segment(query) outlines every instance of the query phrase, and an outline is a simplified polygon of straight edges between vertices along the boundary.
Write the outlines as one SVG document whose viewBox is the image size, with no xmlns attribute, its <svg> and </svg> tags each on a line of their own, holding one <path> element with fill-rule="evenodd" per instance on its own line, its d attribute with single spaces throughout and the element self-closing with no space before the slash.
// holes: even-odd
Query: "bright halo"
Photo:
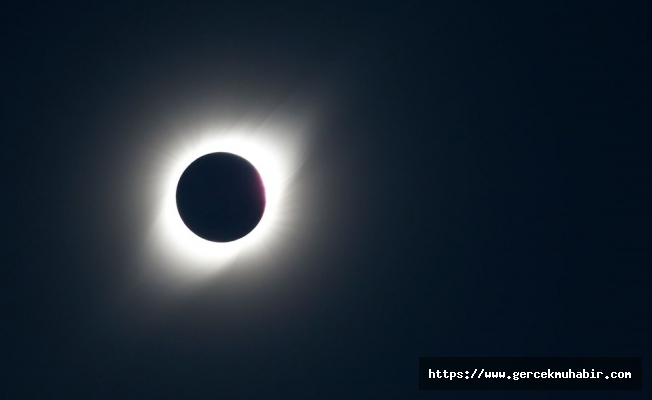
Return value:
<svg viewBox="0 0 652 400">
<path fill-rule="evenodd" d="M 151 268 L 163 269 L 175 277 L 190 279 L 203 277 L 223 270 L 237 260 L 263 261 L 268 259 L 283 238 L 286 228 L 297 215 L 288 212 L 293 206 L 289 189 L 294 175 L 300 166 L 302 153 L 302 131 L 282 123 L 274 127 L 267 123 L 255 128 L 244 126 L 206 129 L 196 134 L 181 134 L 167 144 L 167 148 L 159 152 L 156 172 L 152 172 L 149 190 L 150 202 L 153 206 L 147 245 L 147 254 Z M 201 156 L 215 152 L 227 152 L 243 157 L 253 165 L 261 176 L 265 188 L 266 204 L 264 213 L 256 228 L 247 235 L 237 240 L 225 243 L 211 242 L 196 236 L 183 222 L 176 206 L 176 190 L 181 175 L 190 164 Z"/>
</svg>

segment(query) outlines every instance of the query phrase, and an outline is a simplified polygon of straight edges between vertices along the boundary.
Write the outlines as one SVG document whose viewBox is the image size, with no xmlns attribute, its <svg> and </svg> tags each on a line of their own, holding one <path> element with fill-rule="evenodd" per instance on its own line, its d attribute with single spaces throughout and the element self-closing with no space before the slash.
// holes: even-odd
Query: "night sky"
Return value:
<svg viewBox="0 0 652 400">
<path fill-rule="evenodd" d="M 428 356 L 640 356 L 650 357 L 652 236 L 650 144 L 652 101 L 652 1 L 532 2 L 449 1 L 445 2 L 149 2 L 21 2 L 0 4 L 1 75 L 0 218 L 0 399 L 291 399 L 531 398 L 645 398 L 644 392 L 419 392 L 417 358 Z M 264 255 L 231 265 L 222 274 L 189 284 L 160 283 L 156 257 L 142 257 L 152 206 L 145 194 L 152 171 L 171 140 L 180 140 L 197 125 L 226 118 L 263 126 L 280 115 L 306 132 L 294 177 L 286 225 Z M 644 367 L 644 388 L 651 384 Z"/>
</svg>

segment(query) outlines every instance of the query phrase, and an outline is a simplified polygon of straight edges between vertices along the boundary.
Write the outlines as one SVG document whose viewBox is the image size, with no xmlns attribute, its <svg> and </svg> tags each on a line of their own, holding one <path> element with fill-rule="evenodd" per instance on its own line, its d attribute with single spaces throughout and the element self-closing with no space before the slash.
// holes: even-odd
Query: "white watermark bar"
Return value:
<svg viewBox="0 0 652 400">
<path fill-rule="evenodd" d="M 642 357 L 420 357 L 419 362 L 419 390 L 588 390 L 642 390 Z"/>
</svg>

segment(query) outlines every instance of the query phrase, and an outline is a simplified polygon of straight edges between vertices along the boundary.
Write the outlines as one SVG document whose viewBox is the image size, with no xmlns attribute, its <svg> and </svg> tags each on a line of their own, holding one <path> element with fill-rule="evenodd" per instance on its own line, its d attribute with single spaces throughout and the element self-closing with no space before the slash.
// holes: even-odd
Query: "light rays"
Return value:
<svg viewBox="0 0 652 400">
<path fill-rule="evenodd" d="M 305 131 L 295 124 L 268 121 L 261 124 L 241 123 L 234 125 L 216 125 L 193 132 L 180 133 L 174 136 L 156 153 L 154 163 L 157 167 L 148 174 L 145 197 L 151 207 L 148 211 L 149 230 L 144 248 L 150 274 L 164 272 L 166 276 L 176 279 L 193 280 L 218 273 L 238 261 L 248 260 L 247 264 L 262 263 L 275 255 L 275 250 L 287 234 L 287 227 L 301 217 L 296 211 L 292 193 L 296 193 L 298 188 L 291 188 L 294 176 L 300 167 L 305 153 Z M 214 152 L 228 152 L 241 156 L 253 164 L 260 174 L 265 187 L 266 207 L 264 215 L 256 228 L 246 236 L 236 241 L 225 243 L 210 242 L 197 236 L 188 229 L 180 218 L 176 205 L 175 193 L 179 178 L 187 166 L 199 157 Z"/>
</svg>

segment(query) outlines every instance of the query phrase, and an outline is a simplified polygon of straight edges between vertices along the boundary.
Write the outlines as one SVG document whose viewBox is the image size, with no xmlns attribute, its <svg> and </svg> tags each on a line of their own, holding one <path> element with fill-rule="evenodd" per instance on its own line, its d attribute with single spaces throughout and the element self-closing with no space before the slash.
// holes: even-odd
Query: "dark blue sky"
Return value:
<svg viewBox="0 0 652 400">
<path fill-rule="evenodd" d="M 255 3 L 215 1 L 202 4 L 114 2 L 63 6 L 47 2 L 4 2 L 0 7 L 2 106 L 0 160 L 2 191 L 0 298 L 0 397 L 13 399 L 168 398 L 278 399 L 537 398 L 644 398 L 644 392 L 418 392 L 419 356 L 648 356 L 650 352 L 650 142 L 652 99 L 652 2 L 389 2 Z M 131 161 L 156 140 L 156 125 L 202 117 L 224 101 L 235 110 L 273 110 L 280 104 L 304 102 L 316 115 L 309 152 L 297 179 L 298 187 L 310 188 L 305 203 L 320 205 L 299 225 L 301 241 L 285 244 L 283 262 L 253 273 L 234 273 L 164 302 L 132 283 L 132 271 L 140 267 L 134 242 L 141 239 L 140 209 L 116 206 L 118 197 L 133 191 Z"/>
</svg>

